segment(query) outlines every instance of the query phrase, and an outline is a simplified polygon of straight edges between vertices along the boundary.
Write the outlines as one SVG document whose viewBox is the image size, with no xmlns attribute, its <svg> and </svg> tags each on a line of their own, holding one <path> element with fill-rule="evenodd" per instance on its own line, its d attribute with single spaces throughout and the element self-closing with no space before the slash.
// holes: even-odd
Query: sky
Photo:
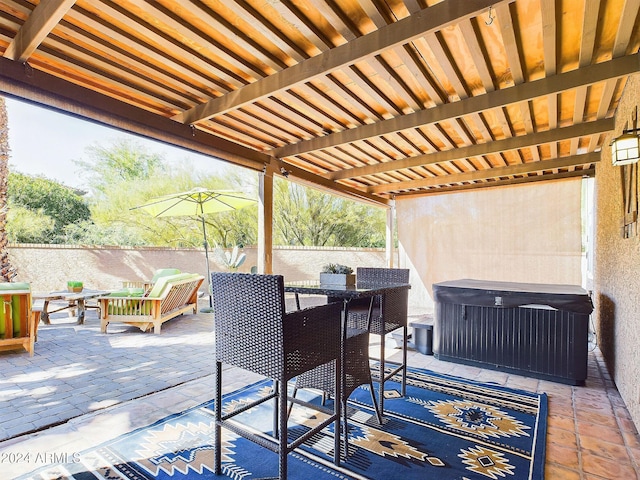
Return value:
<svg viewBox="0 0 640 480">
<path fill-rule="evenodd" d="M 155 152 L 162 155 L 168 164 L 190 163 L 196 171 L 204 173 L 216 173 L 228 167 L 226 163 L 206 156 L 193 153 L 183 149 L 129 134 L 24 102 L 6 97 L 6 103 L 9 122 L 10 170 L 32 175 L 41 175 L 73 188 L 87 188 L 86 181 L 82 177 L 78 168 L 72 160 L 92 160 L 85 150 L 88 146 L 97 145 L 107 148 L 117 139 L 132 139 L 149 153 Z"/>
</svg>

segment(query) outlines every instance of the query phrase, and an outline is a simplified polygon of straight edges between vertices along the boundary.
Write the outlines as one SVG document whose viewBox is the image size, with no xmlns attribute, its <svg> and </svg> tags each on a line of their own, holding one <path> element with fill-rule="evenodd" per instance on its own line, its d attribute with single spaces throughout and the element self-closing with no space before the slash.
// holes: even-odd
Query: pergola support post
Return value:
<svg viewBox="0 0 640 480">
<path fill-rule="evenodd" d="M 386 250 L 385 255 L 386 263 L 389 268 L 394 268 L 395 248 L 395 233 L 396 215 L 395 200 L 392 200 L 389 204 L 387 211 L 386 230 Z"/>
<path fill-rule="evenodd" d="M 259 173 L 259 200 L 258 223 L 258 252 L 257 265 L 258 273 L 267 274 L 273 273 L 273 188 L 274 177 L 272 165 L 267 164 L 261 173 Z"/>
</svg>

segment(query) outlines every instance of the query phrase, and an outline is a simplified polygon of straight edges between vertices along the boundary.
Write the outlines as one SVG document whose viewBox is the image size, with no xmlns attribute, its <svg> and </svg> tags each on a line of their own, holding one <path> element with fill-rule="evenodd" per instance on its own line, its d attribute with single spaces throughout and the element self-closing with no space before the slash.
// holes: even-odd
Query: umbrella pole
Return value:
<svg viewBox="0 0 640 480">
<path fill-rule="evenodd" d="M 207 281 L 209 301 L 209 307 L 212 307 L 212 292 L 211 279 L 209 262 L 208 249 L 208 244 L 206 234 L 206 229 L 204 215 L 201 216 L 202 221 L 204 240 L 205 255 L 206 261 Z"/>
</svg>

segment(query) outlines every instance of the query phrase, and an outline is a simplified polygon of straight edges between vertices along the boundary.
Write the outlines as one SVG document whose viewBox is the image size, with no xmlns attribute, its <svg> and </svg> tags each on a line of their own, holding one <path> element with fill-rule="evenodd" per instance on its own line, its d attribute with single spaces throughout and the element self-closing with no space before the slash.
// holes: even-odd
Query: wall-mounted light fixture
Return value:
<svg viewBox="0 0 640 480">
<path fill-rule="evenodd" d="M 633 129 L 629 130 L 624 130 L 623 134 L 613 140 L 611 144 L 612 154 L 612 163 L 614 166 L 618 166 L 635 163 L 640 160 L 640 136 L 638 135 L 640 129 Z"/>
<path fill-rule="evenodd" d="M 636 105 L 631 114 L 631 124 L 626 123 L 622 135 L 614 139 L 611 144 L 612 162 L 613 166 L 619 166 L 636 163 L 640 160 L 640 129 L 638 129 L 638 108 Z M 626 128 L 629 126 L 633 128 Z"/>
</svg>

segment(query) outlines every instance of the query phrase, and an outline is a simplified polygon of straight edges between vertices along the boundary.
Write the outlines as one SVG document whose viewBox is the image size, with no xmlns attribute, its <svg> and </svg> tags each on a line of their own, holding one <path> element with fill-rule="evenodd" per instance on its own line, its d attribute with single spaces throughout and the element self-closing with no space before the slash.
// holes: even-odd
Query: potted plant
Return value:
<svg viewBox="0 0 640 480">
<path fill-rule="evenodd" d="M 322 284 L 346 286 L 356 284 L 356 276 L 353 272 L 353 268 L 339 264 L 326 264 L 323 268 L 320 274 L 320 283 Z"/>
<path fill-rule="evenodd" d="M 79 281 L 68 281 L 67 284 L 67 289 L 69 292 L 78 293 L 82 291 L 83 289 L 83 282 Z"/>
</svg>

